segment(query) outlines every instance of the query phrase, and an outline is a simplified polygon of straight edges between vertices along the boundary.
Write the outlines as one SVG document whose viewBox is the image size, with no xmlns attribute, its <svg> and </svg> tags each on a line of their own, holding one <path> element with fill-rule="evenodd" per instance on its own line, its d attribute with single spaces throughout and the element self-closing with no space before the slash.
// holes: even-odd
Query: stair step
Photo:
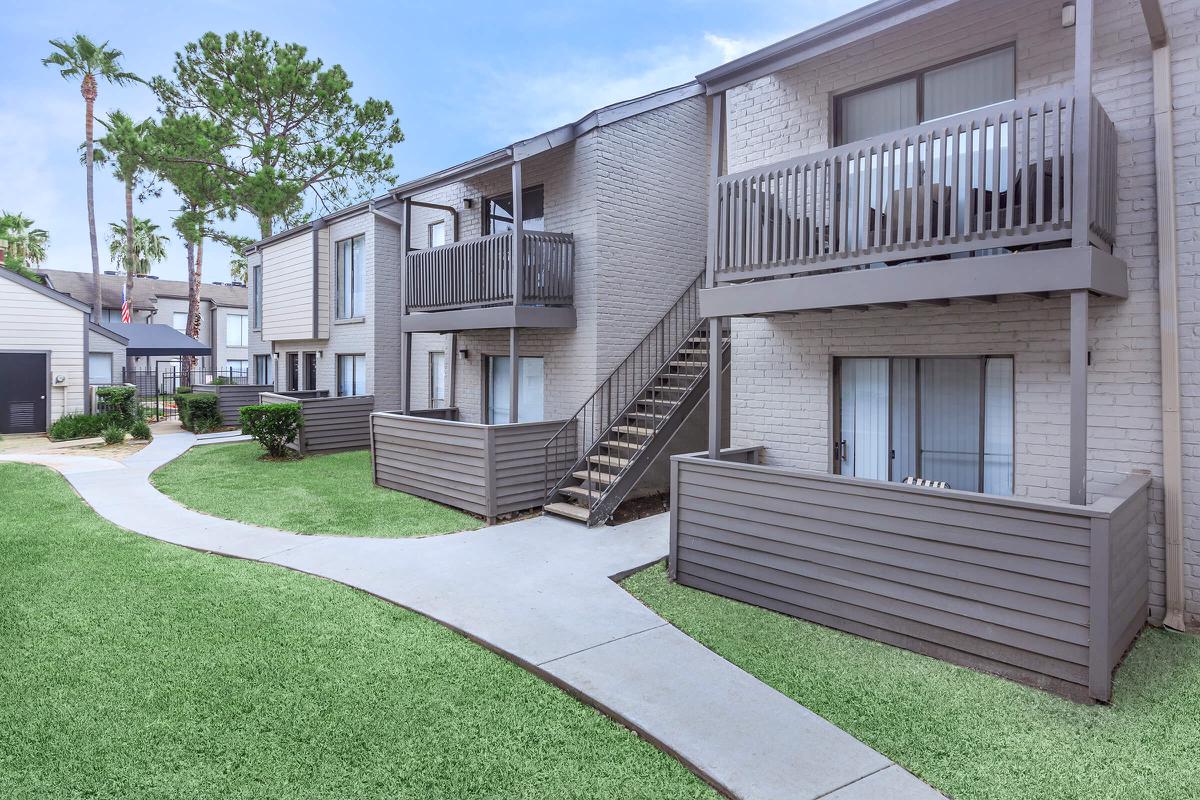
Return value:
<svg viewBox="0 0 1200 800">
<path fill-rule="evenodd" d="M 676 400 L 660 399 L 640 399 L 636 402 L 641 405 L 647 405 L 670 406 L 679 405 L 680 401 Z"/>
<path fill-rule="evenodd" d="M 612 483 L 615 477 L 611 473 L 596 471 L 581 470 L 572 473 L 574 477 L 582 481 L 606 485 Z"/>
<path fill-rule="evenodd" d="M 629 459 L 621 458 L 622 457 L 593 455 L 588 457 L 589 462 L 598 464 L 604 466 L 622 468 L 629 464 Z"/>
<path fill-rule="evenodd" d="M 689 348 L 681 349 L 677 352 L 680 354 L 700 354 L 707 355 L 709 351 L 707 347 L 702 348 Z"/>
<path fill-rule="evenodd" d="M 578 486 L 566 486 L 559 489 L 560 494 L 584 501 L 591 500 L 598 500 L 603 496 L 602 492 Z"/>
<path fill-rule="evenodd" d="M 687 387 L 662 384 L 659 384 L 649 387 L 648 392 L 669 392 L 678 393 L 687 391 Z"/>
<path fill-rule="evenodd" d="M 670 366 L 679 368 L 684 367 L 704 367 L 708 363 L 705 361 L 696 360 L 694 361 L 674 361 L 668 362 Z"/>
<path fill-rule="evenodd" d="M 648 437 L 654 433 L 654 429 L 650 428 L 635 426 L 615 426 L 612 430 L 619 433 Z"/>
<path fill-rule="evenodd" d="M 554 502 L 545 505 L 542 509 L 546 512 L 572 519 L 576 521 L 587 523 L 590 517 L 590 513 L 588 509 L 579 506 L 568 502 Z"/>
<path fill-rule="evenodd" d="M 644 442 L 623 442 L 613 439 L 607 439 L 598 443 L 605 447 L 636 451 L 640 451 L 644 446 Z"/>
<path fill-rule="evenodd" d="M 633 412 L 627 415 L 629 417 L 634 417 L 648 419 L 667 419 L 668 415 L 655 414 L 647 412 Z"/>
</svg>

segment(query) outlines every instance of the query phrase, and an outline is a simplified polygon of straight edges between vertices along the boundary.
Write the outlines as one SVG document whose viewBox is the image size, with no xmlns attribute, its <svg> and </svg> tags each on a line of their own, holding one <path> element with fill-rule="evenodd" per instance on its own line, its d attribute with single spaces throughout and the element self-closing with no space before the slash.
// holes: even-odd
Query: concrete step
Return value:
<svg viewBox="0 0 1200 800">
<path fill-rule="evenodd" d="M 572 503 L 564 502 L 555 502 L 544 505 L 543 511 L 580 522 L 587 523 L 589 519 L 590 515 L 588 510 Z"/>
<path fill-rule="evenodd" d="M 653 435 L 654 429 L 645 427 L 621 425 L 623 426 L 616 426 L 612 429 L 615 433 L 647 437 Z"/>
<path fill-rule="evenodd" d="M 642 450 L 645 445 L 644 442 L 621 441 L 614 439 L 607 439 L 598 443 L 606 447 L 625 450 L 638 451 Z"/>
<path fill-rule="evenodd" d="M 574 477 L 581 481 L 607 485 L 613 482 L 615 476 L 610 473 L 599 471 L 593 471 L 581 470 L 572 473 Z"/>
<path fill-rule="evenodd" d="M 594 455 L 588 457 L 588 461 L 602 466 L 613 467 L 620 469 L 628 465 L 629 459 L 612 456 L 606 456 Z"/>
<path fill-rule="evenodd" d="M 559 490 L 560 494 L 572 498 L 585 502 L 589 500 L 596 501 L 602 497 L 602 492 L 578 486 L 566 486 Z"/>
</svg>

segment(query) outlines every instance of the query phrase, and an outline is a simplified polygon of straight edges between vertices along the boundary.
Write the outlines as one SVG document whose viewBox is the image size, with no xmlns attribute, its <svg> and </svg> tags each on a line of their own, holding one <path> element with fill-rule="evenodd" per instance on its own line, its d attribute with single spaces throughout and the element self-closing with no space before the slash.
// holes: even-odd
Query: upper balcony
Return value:
<svg viewBox="0 0 1200 800">
<path fill-rule="evenodd" d="M 1082 145 L 1075 134 L 1077 97 L 1065 91 L 991 105 L 832 149 L 717 178 L 713 190 L 710 247 L 715 249 L 709 286 L 702 296 L 702 313 L 715 316 L 878 305 L 1086 289 L 1098 294 L 1127 295 L 1126 265 L 1111 255 L 1116 225 L 1116 130 L 1097 100 L 1089 99 L 1088 135 Z M 1078 203 L 1073 195 L 1079 170 L 1087 170 L 1087 204 Z M 1086 225 L 1088 247 L 1070 247 L 1076 225 Z"/>
</svg>

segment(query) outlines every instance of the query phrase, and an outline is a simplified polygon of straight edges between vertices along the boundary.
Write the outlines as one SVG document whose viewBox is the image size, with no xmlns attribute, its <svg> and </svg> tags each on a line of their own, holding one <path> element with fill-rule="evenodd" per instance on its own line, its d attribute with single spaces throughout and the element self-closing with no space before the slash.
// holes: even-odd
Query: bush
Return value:
<svg viewBox="0 0 1200 800">
<path fill-rule="evenodd" d="M 287 455 L 287 445 L 295 441 L 303 425 L 303 419 L 300 405 L 295 403 L 281 403 L 245 406 L 240 409 L 240 419 L 243 433 L 250 435 L 266 449 L 269 455 L 279 458 Z"/>
<path fill-rule="evenodd" d="M 100 436 L 103 429 L 115 422 L 112 416 L 105 414 L 84 414 L 79 413 L 63 415 L 50 426 L 48 433 L 49 438 L 56 441 L 95 437 Z"/>
<path fill-rule="evenodd" d="M 181 423 L 184 428 L 195 433 L 205 433 L 220 427 L 222 423 L 218 395 L 208 393 L 176 393 L 175 400 Z"/>
<path fill-rule="evenodd" d="M 181 386 L 176 389 L 176 394 L 188 394 L 193 393 L 193 387 L 189 386 Z"/>
<path fill-rule="evenodd" d="M 132 386 L 104 386 L 97 389 L 98 410 L 101 415 L 108 415 L 120 426 L 126 430 L 131 430 L 134 424 L 143 420 L 143 410 L 136 394 L 136 388 Z"/>
<path fill-rule="evenodd" d="M 234 382 L 229 378 L 224 376 L 215 376 L 211 383 L 216 386 L 225 385 L 229 385 Z"/>
<path fill-rule="evenodd" d="M 125 438 L 126 432 L 124 429 L 114 424 L 110 424 L 103 428 L 101 435 L 106 445 L 113 445 L 123 443 Z"/>
<path fill-rule="evenodd" d="M 152 437 L 151 431 L 149 425 L 143 420 L 139 420 L 131 427 L 130 432 L 135 439 L 150 441 Z"/>
</svg>

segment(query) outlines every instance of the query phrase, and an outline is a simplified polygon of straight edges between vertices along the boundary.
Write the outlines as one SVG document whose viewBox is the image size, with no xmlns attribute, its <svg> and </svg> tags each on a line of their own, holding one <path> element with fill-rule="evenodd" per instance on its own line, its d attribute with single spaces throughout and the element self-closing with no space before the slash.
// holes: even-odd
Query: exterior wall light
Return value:
<svg viewBox="0 0 1200 800">
<path fill-rule="evenodd" d="M 1061 11 L 1061 21 L 1063 29 L 1073 27 L 1076 23 L 1076 7 L 1074 2 L 1067 2 L 1063 4 Z"/>
</svg>

